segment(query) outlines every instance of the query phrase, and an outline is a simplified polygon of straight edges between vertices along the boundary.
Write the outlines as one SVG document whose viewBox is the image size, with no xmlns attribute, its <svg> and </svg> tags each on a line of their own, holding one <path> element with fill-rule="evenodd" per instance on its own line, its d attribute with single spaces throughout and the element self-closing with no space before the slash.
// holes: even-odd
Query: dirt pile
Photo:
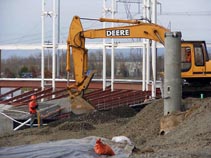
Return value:
<svg viewBox="0 0 211 158">
<path fill-rule="evenodd" d="M 164 136 L 152 136 L 155 138 L 147 137 L 147 143 L 139 144 L 140 148 L 145 149 L 153 149 L 153 152 L 141 154 L 143 155 L 141 156 L 158 157 L 156 156 L 163 157 L 211 157 L 211 105 L 209 104 L 211 100 L 209 97 L 203 100 L 189 98 L 183 101 L 187 108 L 191 108 L 189 107 L 196 105 L 200 105 L 199 108 L 194 109 L 188 118 L 183 121 L 176 129 L 169 133 Z"/>
<path fill-rule="evenodd" d="M 154 157 L 211 157 L 211 106 L 210 104 L 211 98 L 207 98 L 202 100 L 198 99 L 188 98 L 182 101 L 187 109 L 196 104 L 201 106 L 192 112 L 190 116 L 173 131 L 163 136 L 158 135 L 160 130 L 159 125 L 160 120 L 163 115 L 163 101 L 161 100 L 154 101 L 153 103 L 149 104 L 138 113 L 134 110 L 128 107 L 109 110 L 107 111 L 99 111 L 79 116 L 71 115 L 70 119 L 54 122 L 45 127 L 22 130 L 14 133 L 3 136 L 0 139 L 0 146 L 10 146 L 36 143 L 59 140 L 63 139 L 80 138 L 91 136 L 98 136 L 111 139 L 113 136 L 122 135 L 129 137 L 134 143 L 138 149 L 131 157 Z"/>
<path fill-rule="evenodd" d="M 159 132 L 159 123 L 160 119 L 163 115 L 163 101 L 161 100 L 157 101 L 155 101 L 151 104 L 148 105 L 139 112 L 135 117 L 131 118 L 129 122 L 125 125 L 121 127 L 120 128 L 118 132 L 119 135 L 124 135 L 132 139 L 136 145 L 140 146 L 141 145 L 154 138 L 158 136 Z"/>
</svg>

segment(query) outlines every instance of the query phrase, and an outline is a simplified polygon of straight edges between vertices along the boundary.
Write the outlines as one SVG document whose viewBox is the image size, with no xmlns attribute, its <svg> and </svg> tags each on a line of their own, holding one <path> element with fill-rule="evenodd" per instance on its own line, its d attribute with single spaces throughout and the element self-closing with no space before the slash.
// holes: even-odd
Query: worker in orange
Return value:
<svg viewBox="0 0 211 158">
<path fill-rule="evenodd" d="M 190 64 L 191 60 L 191 53 L 190 49 L 187 49 L 186 54 L 186 62 L 189 62 Z"/>
<path fill-rule="evenodd" d="M 36 116 L 38 119 L 37 112 L 38 108 L 38 104 L 36 100 L 36 96 L 34 95 L 32 95 L 30 99 L 32 100 L 29 102 L 29 111 L 31 115 L 30 127 L 33 127 L 33 123 L 34 123 Z"/>
</svg>

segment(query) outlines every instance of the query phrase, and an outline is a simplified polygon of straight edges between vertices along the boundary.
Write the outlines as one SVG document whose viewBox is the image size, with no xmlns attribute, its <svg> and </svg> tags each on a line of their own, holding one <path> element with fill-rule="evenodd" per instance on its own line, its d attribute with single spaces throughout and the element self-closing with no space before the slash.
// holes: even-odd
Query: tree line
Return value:
<svg viewBox="0 0 211 158">
<path fill-rule="evenodd" d="M 27 77 L 34 78 L 41 78 L 41 53 L 37 53 L 29 56 L 21 57 L 15 55 L 6 59 L 1 59 L 1 77 L 8 78 L 29 78 Z M 115 57 L 114 68 L 115 78 L 125 78 L 142 79 L 142 52 L 134 50 L 128 52 L 120 52 L 122 51 L 115 52 Z M 89 70 L 97 70 L 97 73 L 95 74 L 95 78 L 102 78 L 103 60 L 103 54 L 101 50 L 89 52 L 88 63 Z M 58 78 L 66 78 L 66 52 L 63 51 L 59 53 L 59 76 L 55 76 Z M 44 63 L 45 63 L 44 69 L 45 78 L 52 78 L 52 55 L 50 51 L 45 54 L 45 59 Z M 111 76 L 111 54 L 109 51 L 106 55 L 106 76 L 109 77 Z M 163 72 L 163 56 L 158 56 L 157 61 L 157 72 Z M 73 63 L 71 58 L 71 68 L 73 68 Z M 73 78 L 73 72 L 71 72 L 72 76 Z"/>
</svg>

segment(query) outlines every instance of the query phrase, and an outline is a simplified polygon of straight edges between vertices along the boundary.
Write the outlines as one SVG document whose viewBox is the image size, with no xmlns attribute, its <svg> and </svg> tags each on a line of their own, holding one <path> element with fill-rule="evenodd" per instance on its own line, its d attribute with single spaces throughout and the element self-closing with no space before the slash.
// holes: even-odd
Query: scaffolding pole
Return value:
<svg viewBox="0 0 211 158">
<path fill-rule="evenodd" d="M 105 47 L 106 43 L 106 39 L 104 37 L 103 42 L 103 76 L 102 74 L 103 82 L 103 92 L 106 88 L 106 45 Z M 105 19 L 106 15 L 106 0 L 103 0 L 103 16 Z M 107 27 L 106 26 L 106 24 L 104 21 L 103 23 L 103 28 Z"/>
<path fill-rule="evenodd" d="M 114 64 L 115 60 L 114 62 L 115 54 L 114 44 L 114 40 L 112 37 L 111 42 L 112 46 L 111 55 L 111 91 L 114 91 Z M 111 9 L 112 15 L 112 19 L 114 19 L 115 15 L 115 9 L 114 11 L 115 1 L 117 0 L 112 0 L 112 5 Z M 112 23 L 112 27 L 114 27 L 114 23 Z"/>
<path fill-rule="evenodd" d="M 41 87 L 43 91 L 44 89 L 44 68 L 45 70 L 44 64 L 45 66 L 44 59 L 44 53 L 45 47 L 44 49 L 45 35 L 44 37 L 45 29 L 45 0 L 42 0 L 42 12 L 41 16 L 42 24 L 42 32 L 41 39 L 42 37 L 41 42 L 42 47 L 40 48 L 42 48 L 41 53 Z"/>
<path fill-rule="evenodd" d="M 147 92 L 149 90 L 150 76 L 150 55 L 151 51 L 149 50 L 151 50 L 150 45 L 150 40 L 148 39 L 146 39 L 146 88 Z M 146 0 L 145 4 L 146 3 L 145 11 L 146 9 L 145 13 L 146 11 L 146 15 L 147 16 L 143 17 L 149 20 L 151 20 L 151 16 L 150 11 L 151 13 L 150 7 L 151 9 L 150 5 L 150 3 L 151 5 L 150 0 Z M 147 22 L 149 21 L 144 21 Z"/>
<path fill-rule="evenodd" d="M 156 97 L 156 78 L 157 70 L 156 68 L 157 62 L 156 58 L 157 60 L 157 53 L 156 49 L 157 47 L 157 43 L 154 41 L 152 41 L 152 81 L 153 79 L 152 83 L 152 87 L 151 89 L 152 95 L 151 93 L 153 99 L 154 98 Z M 156 24 L 157 22 L 157 0 L 152 0 L 152 22 Z"/>
<path fill-rule="evenodd" d="M 144 43 L 143 47 L 142 62 L 143 66 L 142 64 L 142 91 L 146 91 L 146 39 L 142 39 L 143 43 Z M 143 16 L 145 19 L 146 15 L 146 0 L 143 0 L 143 9 L 142 7 L 143 12 Z"/>
<path fill-rule="evenodd" d="M 52 89 L 54 93 L 55 90 L 55 84 L 56 68 L 56 57 L 55 59 L 56 53 L 56 15 L 57 17 L 56 10 L 56 0 L 53 0 L 53 24 L 52 28 L 53 28 L 52 45 L 53 43 L 52 48 Z M 51 96 L 54 98 L 55 96 L 56 95 Z"/>
<path fill-rule="evenodd" d="M 51 49 L 52 51 L 52 82 L 51 84 L 53 92 L 55 91 L 56 85 L 55 87 L 56 69 L 56 60 L 57 42 L 57 36 L 56 32 L 58 28 L 57 29 L 56 21 L 58 8 L 57 1 L 58 1 L 59 4 L 59 0 L 54 0 L 52 2 L 52 11 L 46 11 L 46 6 L 45 8 L 46 2 L 45 0 L 42 0 L 42 12 L 41 16 L 42 24 L 42 38 L 41 43 L 42 47 L 41 56 L 41 86 L 42 90 L 44 90 L 46 85 L 45 82 L 45 58 L 45 49 Z M 47 45 L 45 43 L 45 16 L 50 16 L 52 19 L 52 43 L 51 43 Z M 54 98 L 55 96 L 53 95 L 52 97 Z"/>
</svg>

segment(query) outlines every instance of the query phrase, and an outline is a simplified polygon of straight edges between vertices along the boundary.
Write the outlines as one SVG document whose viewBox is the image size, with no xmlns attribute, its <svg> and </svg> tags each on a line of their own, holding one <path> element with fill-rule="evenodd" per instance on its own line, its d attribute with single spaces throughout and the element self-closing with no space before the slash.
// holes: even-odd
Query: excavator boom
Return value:
<svg viewBox="0 0 211 158">
<path fill-rule="evenodd" d="M 145 38 L 149 39 L 154 40 L 163 44 L 164 44 L 164 38 L 165 32 L 169 31 L 169 30 L 161 26 L 154 24 L 149 23 L 145 23 L 135 20 L 108 19 L 102 18 L 99 21 L 130 23 L 130 24 L 133 23 L 133 25 L 124 26 L 120 27 L 113 27 L 101 29 L 93 29 L 84 31 L 80 20 L 80 17 L 76 16 L 74 16 L 70 26 L 69 31 L 67 42 L 67 62 L 66 70 L 69 75 L 70 71 L 70 46 L 72 49 L 73 60 L 74 70 L 75 84 L 70 86 L 68 84 L 69 88 L 75 87 L 79 93 L 87 87 L 87 81 L 85 83 L 85 80 L 89 80 L 91 79 L 94 73 L 90 73 L 91 77 L 88 77 L 86 74 L 88 70 L 88 57 L 87 50 L 85 47 L 85 39 L 88 38 Z"/>
</svg>

